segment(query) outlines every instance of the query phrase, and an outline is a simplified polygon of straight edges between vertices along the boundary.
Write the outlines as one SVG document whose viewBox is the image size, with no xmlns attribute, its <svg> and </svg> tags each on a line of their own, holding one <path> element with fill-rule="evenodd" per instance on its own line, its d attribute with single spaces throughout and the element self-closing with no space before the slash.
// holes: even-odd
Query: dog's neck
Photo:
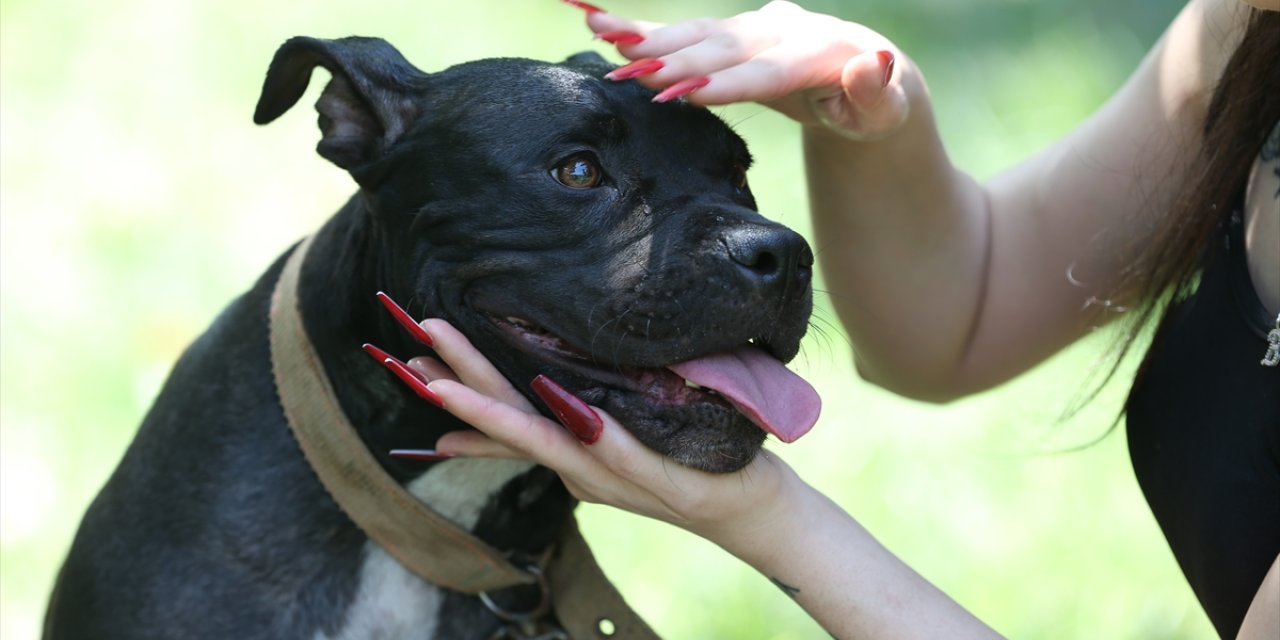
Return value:
<svg viewBox="0 0 1280 640">
<path fill-rule="evenodd" d="M 363 342 L 373 343 L 404 359 L 430 351 L 411 339 L 384 311 L 373 294 L 380 290 L 395 291 L 410 275 L 395 271 L 412 262 L 393 254 L 382 229 L 358 193 L 314 235 L 310 255 L 327 256 L 327 262 L 310 261 L 304 263 L 298 287 L 303 321 L 342 407 L 365 443 L 386 471 L 431 506 L 500 549 L 519 549 L 535 552 L 551 542 L 575 504 L 551 471 L 518 464 L 490 464 L 480 461 L 452 460 L 436 465 L 392 458 L 386 453 L 392 448 L 433 448 L 437 439 L 448 431 L 470 429 L 468 425 L 417 397 L 362 350 Z M 437 495 L 428 488 L 443 474 L 449 475 L 449 496 Z"/>
<path fill-rule="evenodd" d="M 362 343 L 374 343 L 403 359 L 427 353 L 426 347 L 416 343 L 383 311 L 374 294 L 380 290 L 394 290 L 394 266 L 398 261 L 380 235 L 384 232 L 368 212 L 361 196 L 357 194 L 313 236 L 310 258 L 302 267 L 299 284 L 300 305 L 306 329 L 345 411 L 376 458 L 402 485 L 423 472 L 423 466 L 392 459 L 386 452 L 395 448 L 431 448 L 442 433 L 468 427 L 416 397 L 362 350 Z M 325 256 L 323 262 L 313 256 Z"/>
</svg>

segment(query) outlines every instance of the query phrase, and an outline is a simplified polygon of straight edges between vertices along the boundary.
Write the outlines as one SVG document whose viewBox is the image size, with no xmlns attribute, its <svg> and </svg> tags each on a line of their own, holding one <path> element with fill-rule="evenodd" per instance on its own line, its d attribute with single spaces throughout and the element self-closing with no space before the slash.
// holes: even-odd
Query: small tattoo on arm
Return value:
<svg viewBox="0 0 1280 640">
<path fill-rule="evenodd" d="M 797 594 L 799 594 L 801 590 L 797 587 L 787 584 L 775 577 L 770 577 L 770 581 L 774 583 L 779 588 L 790 597 L 795 598 Z"/>
</svg>

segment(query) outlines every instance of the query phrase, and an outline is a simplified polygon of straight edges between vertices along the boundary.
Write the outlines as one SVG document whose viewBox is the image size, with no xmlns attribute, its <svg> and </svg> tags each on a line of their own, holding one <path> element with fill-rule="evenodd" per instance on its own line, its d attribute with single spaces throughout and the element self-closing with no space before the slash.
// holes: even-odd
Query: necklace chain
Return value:
<svg viewBox="0 0 1280 640">
<path fill-rule="evenodd" d="M 1262 366 L 1274 367 L 1280 364 L 1280 316 L 1278 314 L 1275 327 L 1268 333 L 1267 338 L 1269 345 L 1267 350 L 1260 362 Z"/>
</svg>

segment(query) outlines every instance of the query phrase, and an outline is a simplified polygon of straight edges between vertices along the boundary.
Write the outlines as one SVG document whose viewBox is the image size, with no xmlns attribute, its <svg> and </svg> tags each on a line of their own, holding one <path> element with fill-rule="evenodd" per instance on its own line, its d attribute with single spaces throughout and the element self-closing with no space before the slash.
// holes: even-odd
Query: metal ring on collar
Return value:
<svg viewBox="0 0 1280 640">
<path fill-rule="evenodd" d="M 550 590 L 545 576 L 541 568 L 535 564 L 531 564 L 524 568 L 536 578 L 539 591 L 539 601 L 536 606 L 526 611 L 510 611 L 497 604 L 490 596 L 488 592 L 479 592 L 478 597 L 487 609 L 503 620 L 516 623 L 526 623 L 538 621 L 545 617 L 550 610 L 551 602 Z"/>
</svg>

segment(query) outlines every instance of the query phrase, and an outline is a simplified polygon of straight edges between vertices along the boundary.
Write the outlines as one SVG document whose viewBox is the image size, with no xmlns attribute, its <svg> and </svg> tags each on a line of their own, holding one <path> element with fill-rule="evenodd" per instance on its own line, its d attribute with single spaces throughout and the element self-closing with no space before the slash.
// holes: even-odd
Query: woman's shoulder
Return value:
<svg viewBox="0 0 1280 640">
<path fill-rule="evenodd" d="M 1177 102 L 1192 101 L 1200 113 L 1207 108 L 1211 95 L 1229 59 L 1242 40 L 1251 10 L 1248 4 L 1239 0 L 1191 0 L 1175 21 L 1156 50 L 1160 56 L 1159 72 L 1162 86 L 1167 98 L 1175 98 Z"/>
</svg>

